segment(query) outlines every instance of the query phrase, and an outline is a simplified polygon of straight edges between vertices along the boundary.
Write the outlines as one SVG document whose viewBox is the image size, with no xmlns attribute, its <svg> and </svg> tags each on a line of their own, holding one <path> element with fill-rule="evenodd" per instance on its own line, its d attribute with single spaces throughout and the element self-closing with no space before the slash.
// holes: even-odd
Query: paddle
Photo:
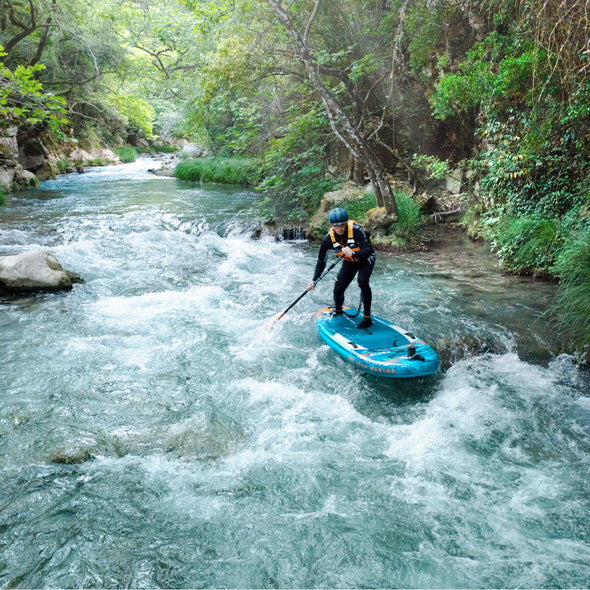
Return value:
<svg viewBox="0 0 590 590">
<path fill-rule="evenodd" d="M 285 309 L 273 322 L 273 324 L 277 322 L 291 309 L 310 291 L 305 290 L 302 294 Z M 316 286 L 319 281 L 320 281 L 340 262 L 342 261 L 342 257 L 338 257 L 335 262 L 330 265 L 315 281 Z"/>
</svg>

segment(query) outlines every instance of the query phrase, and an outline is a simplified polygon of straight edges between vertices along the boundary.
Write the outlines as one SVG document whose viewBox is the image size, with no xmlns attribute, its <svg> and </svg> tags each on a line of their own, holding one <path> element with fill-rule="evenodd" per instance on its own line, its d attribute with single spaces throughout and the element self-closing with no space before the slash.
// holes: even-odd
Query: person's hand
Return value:
<svg viewBox="0 0 590 590">
<path fill-rule="evenodd" d="M 307 285 L 306 290 L 306 291 L 310 291 L 314 289 L 316 285 L 314 281 L 312 281 Z"/>
<path fill-rule="evenodd" d="M 342 248 L 342 252 L 345 256 L 350 257 L 354 257 L 355 253 L 350 247 L 346 246 Z"/>
</svg>

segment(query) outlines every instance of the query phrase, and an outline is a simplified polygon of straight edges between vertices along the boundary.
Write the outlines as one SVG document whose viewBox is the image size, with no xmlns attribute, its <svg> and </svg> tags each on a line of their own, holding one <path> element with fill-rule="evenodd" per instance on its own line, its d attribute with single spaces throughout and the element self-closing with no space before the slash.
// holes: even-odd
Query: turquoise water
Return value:
<svg viewBox="0 0 590 590">
<path fill-rule="evenodd" d="M 321 342 L 313 324 L 316 309 L 330 303 L 332 280 L 330 276 L 272 328 L 272 319 L 300 294 L 313 273 L 317 249 L 309 244 L 250 238 L 256 224 L 253 194 L 239 190 L 197 185 L 147 174 L 153 162 L 147 160 L 60 177 L 22 196 L 10 198 L 0 213 L 0 256 L 43 247 L 54 252 L 64 267 L 83 276 L 86 282 L 67 293 L 4 299 L 0 307 L 0 583 L 1 587 L 360 588 L 588 587 L 590 583 L 590 383 L 567 356 L 552 357 L 550 331 L 543 314 L 554 292 L 551 285 L 502 276 L 480 246 L 460 241 L 455 253 L 434 252 L 417 255 L 380 255 L 373 279 L 375 313 L 415 332 L 440 351 L 444 369 L 435 377 L 405 384 L 360 374 Z M 351 286 L 348 303 L 357 303 L 359 290 Z"/>
</svg>

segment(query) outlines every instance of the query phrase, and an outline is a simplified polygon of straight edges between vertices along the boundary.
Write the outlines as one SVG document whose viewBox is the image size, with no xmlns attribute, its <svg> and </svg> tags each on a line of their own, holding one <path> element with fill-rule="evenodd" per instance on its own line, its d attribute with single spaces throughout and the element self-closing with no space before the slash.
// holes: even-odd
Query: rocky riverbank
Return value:
<svg viewBox="0 0 590 590">
<path fill-rule="evenodd" d="M 85 167 L 93 165 L 103 165 L 120 163 L 118 156 L 110 150 L 102 148 L 98 148 L 90 153 L 80 148 L 77 142 L 72 139 L 57 141 L 45 130 L 34 127 L 18 127 L 14 125 L 0 126 L 0 192 L 8 193 L 37 185 L 41 181 L 55 177 L 58 173 L 69 172 L 83 172 Z"/>
</svg>

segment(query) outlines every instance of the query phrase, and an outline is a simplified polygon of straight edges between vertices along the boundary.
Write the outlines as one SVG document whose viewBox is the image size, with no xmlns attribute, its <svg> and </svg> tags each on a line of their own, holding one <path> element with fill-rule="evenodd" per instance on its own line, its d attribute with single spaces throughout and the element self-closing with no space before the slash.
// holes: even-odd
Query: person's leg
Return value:
<svg viewBox="0 0 590 590">
<path fill-rule="evenodd" d="M 373 269 L 374 264 L 366 263 L 362 263 L 359 269 L 358 276 L 358 284 L 362 294 L 364 311 L 364 315 L 369 316 L 371 315 L 372 296 L 372 291 L 369 282 Z"/>
<path fill-rule="evenodd" d="M 354 263 L 347 262 L 343 262 L 335 282 L 334 289 L 334 302 L 337 313 L 342 310 L 345 297 L 344 296 L 345 291 L 352 281 L 357 271 L 358 265 Z"/>
<path fill-rule="evenodd" d="M 358 275 L 358 284 L 361 291 L 363 303 L 363 318 L 358 327 L 362 328 L 369 327 L 372 323 L 371 317 L 372 291 L 369 282 L 373 269 L 375 260 L 372 256 L 368 261 L 361 263 Z"/>
</svg>

